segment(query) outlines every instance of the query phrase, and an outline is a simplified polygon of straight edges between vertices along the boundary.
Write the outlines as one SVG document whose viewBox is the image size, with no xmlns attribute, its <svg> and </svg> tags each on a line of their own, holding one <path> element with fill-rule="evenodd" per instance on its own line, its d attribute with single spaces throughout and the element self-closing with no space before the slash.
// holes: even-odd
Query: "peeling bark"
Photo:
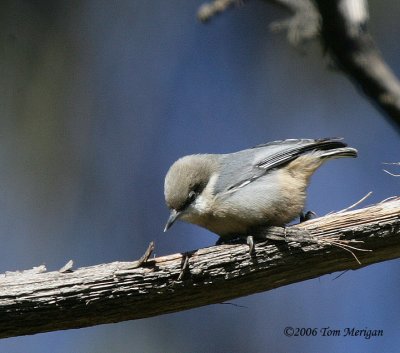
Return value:
<svg viewBox="0 0 400 353">
<path fill-rule="evenodd" d="M 294 239 L 305 234 L 320 238 L 336 235 L 344 239 L 362 241 L 356 245 L 373 251 L 356 253 L 362 264 L 358 264 L 349 253 L 339 248 L 325 245 L 300 242 L 270 241 L 257 243 L 255 254 L 250 257 L 247 245 L 226 245 L 214 246 L 182 254 L 176 254 L 130 263 L 117 262 L 78 269 L 72 272 L 70 268 L 65 272 L 47 272 L 41 267 L 21 273 L 8 273 L 0 275 L 0 338 L 50 331 L 83 327 L 143 318 L 179 311 L 220 302 L 264 291 L 338 271 L 355 269 L 375 263 L 400 257 L 400 198 L 366 208 L 322 217 L 284 229 L 275 227 L 268 229 L 266 235 L 279 239 Z"/>
</svg>

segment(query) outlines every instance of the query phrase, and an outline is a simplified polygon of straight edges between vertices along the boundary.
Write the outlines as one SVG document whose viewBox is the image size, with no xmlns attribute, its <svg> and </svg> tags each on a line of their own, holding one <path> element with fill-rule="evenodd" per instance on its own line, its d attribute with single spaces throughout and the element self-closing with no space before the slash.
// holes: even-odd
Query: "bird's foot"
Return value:
<svg viewBox="0 0 400 353">
<path fill-rule="evenodd" d="M 255 247 L 254 242 L 254 237 L 251 235 L 249 235 L 248 237 L 247 235 L 246 242 L 249 247 L 249 255 L 251 256 L 254 252 Z"/>
<path fill-rule="evenodd" d="M 316 213 L 312 211 L 307 211 L 306 213 L 302 212 L 301 212 L 299 216 L 300 218 L 300 223 L 302 223 L 306 221 L 310 220 L 314 217 L 317 217 Z"/>
<path fill-rule="evenodd" d="M 226 244 L 247 244 L 249 247 L 249 253 L 251 256 L 254 252 L 255 247 L 254 238 L 252 235 L 249 235 L 245 237 L 238 237 L 224 238 L 220 237 L 215 244 L 216 246 Z"/>
</svg>

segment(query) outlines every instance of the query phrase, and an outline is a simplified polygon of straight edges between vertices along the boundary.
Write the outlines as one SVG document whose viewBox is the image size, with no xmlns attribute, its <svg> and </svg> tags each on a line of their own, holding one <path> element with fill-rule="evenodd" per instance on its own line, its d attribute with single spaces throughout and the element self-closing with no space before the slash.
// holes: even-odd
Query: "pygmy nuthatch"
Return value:
<svg viewBox="0 0 400 353">
<path fill-rule="evenodd" d="M 349 147 L 338 138 L 325 138 L 323 139 L 292 139 L 272 142 L 230 154 L 199 154 L 182 157 L 171 166 L 165 178 L 165 199 L 171 213 L 164 231 L 168 230 L 172 225 L 178 219 L 204 227 L 217 234 L 223 239 L 240 236 L 247 236 L 254 228 L 270 226 L 283 226 L 297 217 L 303 212 L 306 196 L 306 190 L 311 176 L 322 163 L 331 158 L 357 157 L 357 150 Z"/>
</svg>

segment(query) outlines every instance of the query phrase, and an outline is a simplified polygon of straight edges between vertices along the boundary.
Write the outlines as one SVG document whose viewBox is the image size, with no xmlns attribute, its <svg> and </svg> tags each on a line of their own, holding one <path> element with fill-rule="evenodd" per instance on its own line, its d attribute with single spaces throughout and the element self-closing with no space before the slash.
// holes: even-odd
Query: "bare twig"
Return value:
<svg viewBox="0 0 400 353">
<path fill-rule="evenodd" d="M 208 3 L 204 3 L 199 9 L 197 14 L 197 18 L 202 22 L 208 22 L 213 17 L 227 10 L 227 9 L 239 4 L 245 0 L 240 1 L 236 0 L 214 0 Z"/>
<path fill-rule="evenodd" d="M 371 191 L 366 194 L 366 195 L 356 202 L 350 206 L 344 209 L 340 210 L 336 212 L 334 212 L 335 214 L 340 213 L 342 213 L 350 210 L 358 206 L 359 205 L 369 197 L 372 195 L 372 191 Z"/>
<path fill-rule="evenodd" d="M 387 170 L 383 169 L 383 171 L 392 176 L 396 177 L 400 177 L 400 174 L 396 174 L 392 173 Z M 400 166 L 400 162 L 394 162 L 392 163 L 382 163 L 388 165 L 393 165 Z"/>
<path fill-rule="evenodd" d="M 400 174 L 395 174 L 388 171 L 384 169 L 383 171 L 392 176 L 396 177 L 400 177 Z"/>
<path fill-rule="evenodd" d="M 69 260 L 63 267 L 58 270 L 58 272 L 62 273 L 71 272 L 72 272 L 72 268 L 74 263 L 73 260 Z"/>
<path fill-rule="evenodd" d="M 131 263 L 129 263 L 123 268 L 120 269 L 126 270 L 138 268 L 140 267 L 147 262 L 154 250 L 155 245 L 153 241 L 151 241 L 148 246 L 146 250 L 140 259 Z"/>
<path fill-rule="evenodd" d="M 400 199 L 400 197 L 398 196 L 392 196 L 390 197 L 389 197 L 379 202 L 380 203 L 384 203 L 386 202 Z"/>
</svg>

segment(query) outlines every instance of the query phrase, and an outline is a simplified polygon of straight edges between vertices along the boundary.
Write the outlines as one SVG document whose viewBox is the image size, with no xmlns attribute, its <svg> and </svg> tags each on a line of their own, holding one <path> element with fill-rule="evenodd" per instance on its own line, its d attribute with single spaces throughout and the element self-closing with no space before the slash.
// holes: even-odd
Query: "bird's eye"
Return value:
<svg viewBox="0 0 400 353">
<path fill-rule="evenodd" d="M 190 191 L 188 196 L 188 200 L 190 200 L 190 202 L 194 201 L 194 199 L 195 199 L 197 195 L 195 191 Z"/>
</svg>

